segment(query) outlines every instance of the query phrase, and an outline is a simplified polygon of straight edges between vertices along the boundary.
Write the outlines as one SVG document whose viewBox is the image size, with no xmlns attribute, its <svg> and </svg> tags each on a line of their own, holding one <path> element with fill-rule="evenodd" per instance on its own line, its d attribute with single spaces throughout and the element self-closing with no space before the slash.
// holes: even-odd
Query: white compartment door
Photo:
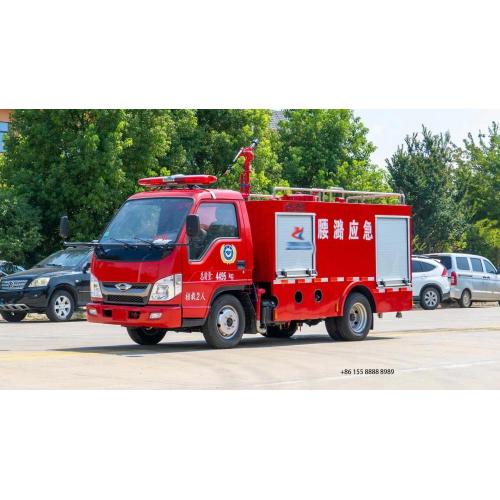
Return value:
<svg viewBox="0 0 500 500">
<path fill-rule="evenodd" d="M 409 219 L 406 217 L 392 217 L 376 216 L 376 279 L 377 283 L 384 282 L 387 286 L 394 285 L 405 284 L 410 282 L 410 274 L 409 263 L 410 259 L 409 250 Z"/>
<path fill-rule="evenodd" d="M 277 277 L 312 276 L 316 274 L 315 265 L 315 236 L 314 232 L 315 226 L 315 214 L 307 213 L 308 214 L 286 213 L 276 213 L 276 273 Z"/>
</svg>

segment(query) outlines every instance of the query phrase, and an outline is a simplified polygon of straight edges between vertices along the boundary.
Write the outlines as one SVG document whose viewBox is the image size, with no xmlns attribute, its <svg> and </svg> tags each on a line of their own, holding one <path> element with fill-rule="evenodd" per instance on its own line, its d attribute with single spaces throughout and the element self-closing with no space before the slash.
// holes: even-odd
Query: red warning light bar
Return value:
<svg viewBox="0 0 500 500">
<path fill-rule="evenodd" d="M 189 175 L 177 174 L 177 175 L 158 177 L 143 178 L 138 181 L 138 184 L 142 186 L 156 186 L 179 185 L 207 185 L 215 183 L 217 181 L 217 177 L 212 175 Z"/>
</svg>

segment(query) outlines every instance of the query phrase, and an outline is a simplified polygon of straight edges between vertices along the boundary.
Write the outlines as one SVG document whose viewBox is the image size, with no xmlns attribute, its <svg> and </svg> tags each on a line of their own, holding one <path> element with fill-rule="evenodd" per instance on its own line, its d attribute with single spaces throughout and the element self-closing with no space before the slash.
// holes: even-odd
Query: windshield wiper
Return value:
<svg viewBox="0 0 500 500">
<path fill-rule="evenodd" d="M 110 240 L 114 241 L 121 244 L 126 248 L 134 248 L 134 245 L 131 244 L 123 240 L 118 239 L 116 238 L 110 237 Z"/>
<path fill-rule="evenodd" d="M 133 237 L 133 239 L 142 242 L 146 244 L 151 248 L 163 248 L 167 245 L 160 244 L 153 241 L 140 238 L 136 236 Z"/>
</svg>

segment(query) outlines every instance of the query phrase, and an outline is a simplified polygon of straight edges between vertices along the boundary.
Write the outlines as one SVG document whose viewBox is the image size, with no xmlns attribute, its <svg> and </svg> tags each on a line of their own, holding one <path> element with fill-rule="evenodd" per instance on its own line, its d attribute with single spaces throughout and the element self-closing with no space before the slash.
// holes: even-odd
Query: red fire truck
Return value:
<svg viewBox="0 0 500 500">
<path fill-rule="evenodd" d="M 218 178 L 208 175 L 179 175 L 142 179 L 138 183 L 147 189 L 130 197 L 116 214 L 98 241 L 91 243 L 94 248 L 91 270 L 91 302 L 87 306 L 87 320 L 125 326 L 132 340 L 141 345 L 158 344 L 168 331 L 202 331 L 207 343 L 214 348 L 236 347 L 244 333 L 259 333 L 268 337 L 290 338 L 303 324 L 314 325 L 324 321 L 328 333 L 333 340 L 363 340 L 374 326 L 373 313 L 398 312 L 412 308 L 411 275 L 411 211 L 402 194 L 347 191 L 340 188 L 321 189 L 277 187 L 268 195 L 250 194 L 250 173 L 255 143 L 241 150 L 236 157 L 245 157 L 240 192 L 211 188 Z M 394 198 L 394 203 L 375 203 L 382 198 Z"/>
</svg>

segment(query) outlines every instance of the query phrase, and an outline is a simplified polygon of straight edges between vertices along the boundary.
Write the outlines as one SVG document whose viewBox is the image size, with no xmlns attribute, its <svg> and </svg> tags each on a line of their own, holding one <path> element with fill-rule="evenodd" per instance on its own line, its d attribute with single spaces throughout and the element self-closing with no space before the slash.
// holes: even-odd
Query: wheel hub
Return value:
<svg viewBox="0 0 500 500">
<path fill-rule="evenodd" d="M 366 309 L 364 305 L 360 303 L 356 303 L 352 305 L 349 314 L 349 321 L 351 330 L 356 334 L 362 334 L 366 326 L 368 319 L 368 315 Z"/>
<path fill-rule="evenodd" d="M 56 315 L 59 319 L 64 319 L 68 316 L 71 309 L 71 303 L 69 299 L 65 296 L 58 296 L 54 303 L 54 311 Z"/>
<path fill-rule="evenodd" d="M 239 324 L 239 320 L 237 312 L 232 306 L 226 305 L 220 311 L 218 315 L 217 322 L 217 327 L 219 332 L 223 337 L 227 338 L 231 337 L 236 334 Z"/>
</svg>

